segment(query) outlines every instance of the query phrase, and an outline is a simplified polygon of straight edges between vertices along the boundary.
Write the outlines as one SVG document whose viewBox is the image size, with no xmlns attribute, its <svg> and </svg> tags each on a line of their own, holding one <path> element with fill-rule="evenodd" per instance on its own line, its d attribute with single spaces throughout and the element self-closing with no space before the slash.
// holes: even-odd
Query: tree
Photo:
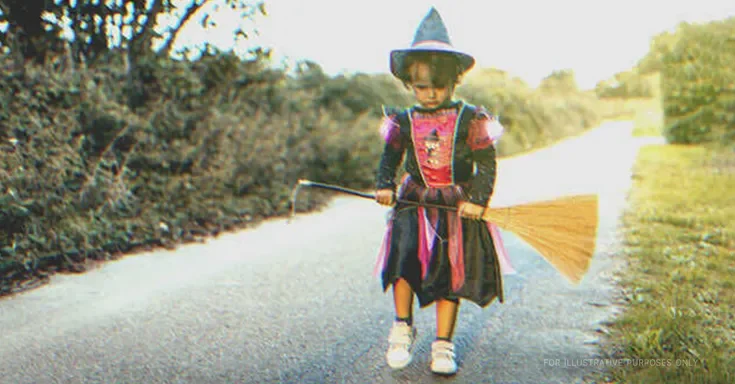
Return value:
<svg viewBox="0 0 735 384">
<path fill-rule="evenodd" d="M 8 30 L 0 35 L 0 44 L 9 48 L 17 54 L 27 60 L 34 59 L 39 62 L 43 62 L 48 49 L 43 38 L 59 31 L 44 21 L 42 15 L 56 7 L 50 1 L 42 0 L 0 0 L 0 23 L 4 22 L 8 23 Z"/>
<path fill-rule="evenodd" d="M 661 63 L 663 104 L 664 110 L 664 135 L 670 143 L 731 143 L 735 142 L 735 77 L 735 69 L 732 64 L 735 60 L 735 17 L 729 19 L 702 24 L 681 26 L 677 33 L 677 38 L 669 53 L 663 56 Z"/>
<path fill-rule="evenodd" d="M 655 72 L 661 71 L 663 67 L 662 61 L 665 56 L 671 53 L 672 49 L 674 48 L 679 37 L 679 34 L 673 34 L 666 31 L 655 36 L 651 39 L 649 52 L 638 62 L 636 68 L 640 74 L 645 75 Z M 679 29 L 684 28 L 686 24 L 682 23 L 679 27 Z"/>
<path fill-rule="evenodd" d="M 611 79 L 602 81 L 597 84 L 595 91 L 598 97 L 603 98 L 649 98 L 654 96 L 654 90 L 650 79 L 634 69 L 630 71 L 619 72 Z"/>
<path fill-rule="evenodd" d="M 538 88 L 543 91 L 556 92 L 578 92 L 578 87 L 574 72 L 568 69 L 566 70 L 556 70 L 542 80 Z"/>
<path fill-rule="evenodd" d="M 171 54 L 171 47 L 181 29 L 196 16 L 204 28 L 217 25 L 216 13 L 219 9 L 227 7 L 233 12 L 238 12 L 241 20 L 249 20 L 260 14 L 266 15 L 264 3 L 260 1 L 230 0 L 16 0 L 0 0 L 0 22 L 8 22 L 8 30 L 0 35 L 0 43 L 27 61 L 44 62 L 49 47 L 66 47 L 74 61 L 89 63 L 116 49 L 126 53 L 132 61 L 153 52 L 166 56 Z M 242 26 L 232 32 L 247 38 L 249 30 Z M 159 43 L 157 50 L 153 49 L 157 38 Z"/>
</svg>

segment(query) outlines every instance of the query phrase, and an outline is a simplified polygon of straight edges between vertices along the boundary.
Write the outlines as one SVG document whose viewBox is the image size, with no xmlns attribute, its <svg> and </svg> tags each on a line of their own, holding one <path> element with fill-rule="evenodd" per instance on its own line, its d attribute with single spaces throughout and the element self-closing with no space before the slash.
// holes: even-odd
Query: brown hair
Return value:
<svg viewBox="0 0 735 384">
<path fill-rule="evenodd" d="M 407 88 L 413 82 L 413 78 L 411 69 L 415 63 L 425 63 L 431 68 L 432 84 L 437 87 L 452 87 L 457 85 L 460 81 L 461 73 L 460 62 L 456 56 L 439 52 L 425 51 L 418 51 L 407 54 L 399 72 L 398 77 Z"/>
</svg>

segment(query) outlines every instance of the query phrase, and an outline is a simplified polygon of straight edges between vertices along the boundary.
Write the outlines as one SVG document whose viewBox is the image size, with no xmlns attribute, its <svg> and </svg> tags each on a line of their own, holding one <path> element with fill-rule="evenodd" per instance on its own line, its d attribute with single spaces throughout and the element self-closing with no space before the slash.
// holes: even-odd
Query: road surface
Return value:
<svg viewBox="0 0 735 384">
<path fill-rule="evenodd" d="M 584 135 L 533 153 L 500 161 L 494 205 L 506 205 L 577 193 L 599 193 L 601 206 L 598 249 L 588 275 L 578 287 L 567 282 L 535 252 L 508 232 L 502 232 L 517 274 L 505 278 L 506 304 L 495 303 L 483 310 L 471 304 L 462 305 L 456 335 L 459 372 L 453 379 L 436 378 L 429 373 L 430 344 L 434 333 L 434 307 L 415 312 L 419 336 L 414 362 L 406 369 L 392 372 L 383 361 L 387 335 L 393 316 L 391 297 L 381 291 L 379 281 L 371 275 L 384 228 L 386 209 L 369 200 L 340 196 L 323 212 L 299 215 L 294 221 L 270 220 L 253 229 L 225 235 L 202 244 L 188 245 L 173 251 L 162 251 L 128 256 L 81 275 L 55 275 L 47 286 L 0 300 L 0 383 L 360 383 L 576 383 L 598 368 L 587 363 L 597 356 L 600 323 L 614 316 L 612 271 L 615 267 L 615 230 L 630 183 L 631 167 L 643 140 L 631 138 L 631 123 L 609 123 Z"/>
</svg>

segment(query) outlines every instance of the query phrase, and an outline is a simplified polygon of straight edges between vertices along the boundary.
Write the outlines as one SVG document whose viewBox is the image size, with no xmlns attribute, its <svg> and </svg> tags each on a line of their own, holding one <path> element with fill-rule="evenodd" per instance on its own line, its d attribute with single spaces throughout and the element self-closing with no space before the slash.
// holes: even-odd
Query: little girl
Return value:
<svg viewBox="0 0 735 384">
<path fill-rule="evenodd" d="M 437 374 L 452 375 L 457 371 L 452 340 L 460 297 L 485 308 L 497 297 L 502 304 L 503 292 L 500 265 L 495 248 L 500 240 L 489 224 L 480 220 L 493 191 L 496 174 L 496 158 L 495 143 L 503 130 L 495 117 L 483 109 L 453 99 L 454 90 L 460 79 L 476 62 L 471 56 L 453 49 L 445 27 L 437 11 L 433 7 L 418 28 L 411 48 L 391 52 L 390 70 L 415 96 L 418 104 L 406 110 L 384 109 L 384 118 L 381 128 L 386 142 L 378 170 L 376 199 L 381 204 L 393 207 L 377 267 L 385 290 L 392 285 L 396 319 L 390 332 L 387 362 L 394 369 L 409 365 L 416 331 L 412 323 L 414 293 L 422 309 L 436 302 L 436 338 L 432 345 L 431 371 Z M 426 204 L 455 206 L 456 211 L 397 202 L 395 198 Z M 405 175 L 397 192 L 396 172 L 405 155 Z"/>
</svg>

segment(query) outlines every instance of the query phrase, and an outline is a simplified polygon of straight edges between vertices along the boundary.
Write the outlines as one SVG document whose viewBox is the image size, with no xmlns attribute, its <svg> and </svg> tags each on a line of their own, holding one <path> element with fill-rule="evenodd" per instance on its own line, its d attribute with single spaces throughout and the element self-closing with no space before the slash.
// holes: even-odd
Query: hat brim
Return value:
<svg viewBox="0 0 735 384">
<path fill-rule="evenodd" d="M 398 77 L 403 63 L 408 55 L 418 52 L 433 52 L 453 55 L 458 58 L 460 67 L 461 74 L 463 74 L 471 69 L 475 64 L 475 59 L 470 55 L 446 46 L 436 44 L 438 45 L 426 45 L 419 47 L 414 47 L 406 49 L 401 49 L 390 51 L 390 71 L 394 76 Z"/>
</svg>

